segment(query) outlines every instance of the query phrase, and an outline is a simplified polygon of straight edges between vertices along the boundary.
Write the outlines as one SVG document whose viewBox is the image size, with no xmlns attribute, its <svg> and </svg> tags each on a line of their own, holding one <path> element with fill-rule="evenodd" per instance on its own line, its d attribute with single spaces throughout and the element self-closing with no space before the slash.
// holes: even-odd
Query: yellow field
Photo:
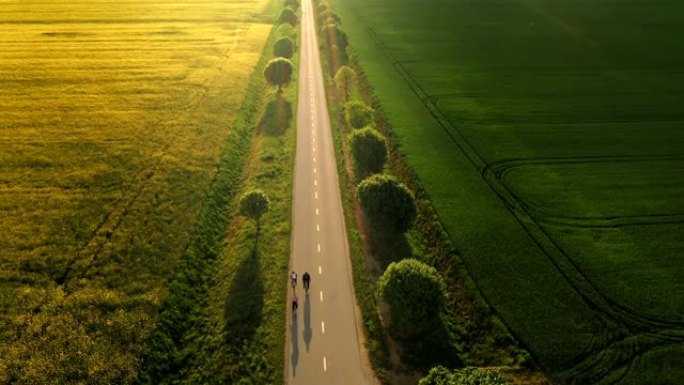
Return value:
<svg viewBox="0 0 684 385">
<path fill-rule="evenodd" d="M 206 189 L 214 173 L 251 74 L 271 28 L 270 0 L 237 0 L 211 3 L 147 1 L 126 2 L 72 1 L 36 3 L 20 0 L 14 2 L 0 1 L 0 383 L 128 383 L 135 375 L 146 336 L 167 290 L 167 284 L 197 218 Z"/>
</svg>

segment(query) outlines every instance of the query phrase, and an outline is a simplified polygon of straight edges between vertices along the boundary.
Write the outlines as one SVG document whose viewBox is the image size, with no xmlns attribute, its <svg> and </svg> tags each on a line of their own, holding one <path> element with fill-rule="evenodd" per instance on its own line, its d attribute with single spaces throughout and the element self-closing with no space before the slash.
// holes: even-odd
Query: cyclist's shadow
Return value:
<svg viewBox="0 0 684 385">
<path fill-rule="evenodd" d="M 291 357 L 293 372 L 293 377 L 297 376 L 296 375 L 296 369 L 298 361 L 299 354 L 298 345 L 298 329 L 296 313 L 293 313 L 291 319 L 291 346 L 292 350 Z"/>
<path fill-rule="evenodd" d="M 304 330 L 303 335 L 306 345 L 307 353 L 309 349 L 312 338 L 311 317 L 311 302 L 309 299 L 309 294 L 307 290 L 304 306 Z"/>
</svg>

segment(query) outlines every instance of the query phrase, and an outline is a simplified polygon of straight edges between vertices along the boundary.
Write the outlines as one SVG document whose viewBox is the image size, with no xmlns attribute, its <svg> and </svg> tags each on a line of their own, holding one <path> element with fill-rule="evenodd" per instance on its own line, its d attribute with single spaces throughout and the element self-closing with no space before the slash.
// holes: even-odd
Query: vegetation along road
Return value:
<svg viewBox="0 0 684 385">
<path fill-rule="evenodd" d="M 299 300 L 299 310 L 288 318 L 289 336 L 286 351 L 288 384 L 354 384 L 358 385 L 370 383 L 360 346 L 361 337 L 352 285 L 350 264 L 334 153 L 315 28 L 311 0 L 304 0 L 302 4 L 301 49 L 299 80 L 299 98 L 297 116 L 297 151 L 295 163 L 295 179 L 291 268 L 301 277 L 306 270 L 312 276 L 310 292 L 305 294 L 301 284 L 296 290 Z"/>
</svg>

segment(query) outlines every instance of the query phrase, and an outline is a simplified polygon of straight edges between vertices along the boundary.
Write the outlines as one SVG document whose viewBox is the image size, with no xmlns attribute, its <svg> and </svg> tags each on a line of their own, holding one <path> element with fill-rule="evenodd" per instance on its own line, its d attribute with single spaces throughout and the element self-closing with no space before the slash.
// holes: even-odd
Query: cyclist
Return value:
<svg viewBox="0 0 684 385">
<path fill-rule="evenodd" d="M 296 288 L 297 279 L 297 275 L 295 271 L 292 271 L 290 275 L 290 277 L 293 290 L 294 289 Z"/>
<path fill-rule="evenodd" d="M 303 276 L 303 283 L 304 289 L 308 292 L 310 286 L 310 282 L 311 278 L 308 272 L 305 272 Z"/>
</svg>

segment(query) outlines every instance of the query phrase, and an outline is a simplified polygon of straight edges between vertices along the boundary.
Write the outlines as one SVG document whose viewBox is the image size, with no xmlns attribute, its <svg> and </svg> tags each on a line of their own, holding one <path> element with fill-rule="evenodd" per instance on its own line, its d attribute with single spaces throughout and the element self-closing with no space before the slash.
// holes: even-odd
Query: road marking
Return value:
<svg viewBox="0 0 684 385">
<path fill-rule="evenodd" d="M 318 197 L 318 194 L 316 190 L 315 194 L 315 198 L 317 201 Z"/>
<path fill-rule="evenodd" d="M 317 216 L 319 215 L 319 210 L 317 207 L 315 211 Z"/>
<path fill-rule="evenodd" d="M 317 244 L 317 250 L 320 254 L 321 250 L 321 245 L 319 244 Z"/>
<path fill-rule="evenodd" d="M 317 186 L 317 180 L 314 180 L 314 186 Z"/>
<path fill-rule="evenodd" d="M 320 301 L 323 302 L 323 293 L 324 292 L 320 291 Z"/>
<path fill-rule="evenodd" d="M 313 162 L 316 162 L 316 157 L 313 157 Z"/>
<path fill-rule="evenodd" d="M 317 232 L 320 232 L 320 226 L 317 224 L 316 226 Z"/>
<path fill-rule="evenodd" d="M 324 322 L 321 322 L 322 332 L 322 334 L 325 334 L 325 327 Z"/>
<path fill-rule="evenodd" d="M 317 172 L 315 166 L 313 169 L 313 173 L 315 174 Z"/>
<path fill-rule="evenodd" d="M 327 361 L 325 355 L 323 358 L 323 365 L 324 371 L 327 371 Z"/>
<path fill-rule="evenodd" d="M 320 276 L 322 273 L 322 266 L 319 265 L 318 269 L 319 273 Z"/>
</svg>

